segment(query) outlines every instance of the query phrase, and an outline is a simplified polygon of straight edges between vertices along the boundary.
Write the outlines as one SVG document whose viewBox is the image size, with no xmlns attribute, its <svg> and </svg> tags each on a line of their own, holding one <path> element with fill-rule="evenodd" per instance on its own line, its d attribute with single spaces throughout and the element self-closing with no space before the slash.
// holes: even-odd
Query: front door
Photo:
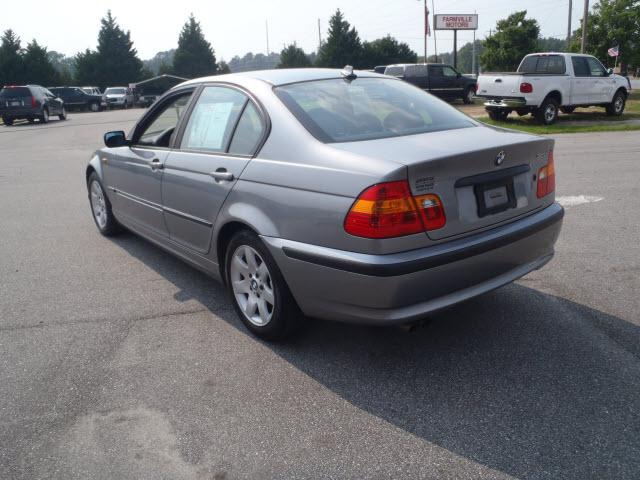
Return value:
<svg viewBox="0 0 640 480">
<path fill-rule="evenodd" d="M 166 160 L 169 153 L 169 146 L 180 120 L 190 100 L 193 90 L 176 93 L 168 97 L 148 114 L 140 123 L 134 132 L 130 146 L 116 148 L 106 164 L 105 178 L 107 183 L 106 187 L 114 192 L 113 199 L 113 207 L 116 211 L 116 216 L 121 216 L 138 225 L 160 235 L 168 235 L 163 215 L 161 192 L 161 182 Z"/>
<path fill-rule="evenodd" d="M 599 60 L 593 57 L 585 57 L 589 66 L 590 75 L 594 83 L 593 90 L 591 93 L 590 102 L 593 103 L 607 103 L 611 101 L 613 96 L 613 91 L 615 80 L 609 76 L 606 70 Z"/>
<path fill-rule="evenodd" d="M 194 107 L 182 134 L 176 143 L 176 147 L 169 154 L 165 164 L 162 185 L 162 195 L 165 220 L 171 240 L 199 253 L 206 254 L 211 247 L 212 231 L 218 213 L 226 198 L 254 153 L 265 132 L 265 122 L 256 105 L 240 90 L 226 86 L 207 86 L 202 91 Z"/>
</svg>

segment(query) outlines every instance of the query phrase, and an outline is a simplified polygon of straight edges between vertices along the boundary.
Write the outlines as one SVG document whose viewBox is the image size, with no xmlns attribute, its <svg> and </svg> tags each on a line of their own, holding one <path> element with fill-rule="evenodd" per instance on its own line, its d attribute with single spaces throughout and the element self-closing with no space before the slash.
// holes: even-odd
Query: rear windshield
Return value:
<svg viewBox="0 0 640 480">
<path fill-rule="evenodd" d="M 31 92 L 29 88 L 25 87 L 9 87 L 3 88 L 0 92 L 0 98 L 12 98 L 31 97 Z"/>
<path fill-rule="evenodd" d="M 392 137 L 476 126 L 469 118 L 444 102 L 417 88 L 404 82 L 392 79 L 376 78 L 360 78 L 349 82 L 342 79 L 321 80 L 284 85 L 275 89 L 277 95 L 312 135 L 324 142 L 344 142 Z"/>
<path fill-rule="evenodd" d="M 402 76 L 404 73 L 404 68 L 401 66 L 395 66 L 393 67 L 387 67 L 384 72 L 386 75 L 395 76 Z"/>
<path fill-rule="evenodd" d="M 105 90 L 105 94 L 124 94 L 126 93 L 124 88 L 109 88 Z"/>
<path fill-rule="evenodd" d="M 564 57 L 557 55 L 532 55 L 524 58 L 517 71 L 520 73 L 536 73 L 559 74 L 564 74 L 566 70 Z"/>
</svg>

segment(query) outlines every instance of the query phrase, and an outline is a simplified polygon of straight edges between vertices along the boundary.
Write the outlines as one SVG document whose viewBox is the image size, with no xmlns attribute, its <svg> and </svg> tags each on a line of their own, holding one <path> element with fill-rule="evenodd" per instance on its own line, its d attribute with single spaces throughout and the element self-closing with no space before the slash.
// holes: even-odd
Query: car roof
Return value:
<svg viewBox="0 0 640 480">
<path fill-rule="evenodd" d="M 178 86 L 184 86 L 192 84 L 212 82 L 242 82 L 243 79 L 256 79 L 267 83 L 276 86 L 293 83 L 316 80 L 337 79 L 343 78 L 342 69 L 308 68 L 296 68 L 294 69 L 281 69 L 263 70 L 243 72 L 205 77 L 189 80 Z M 360 77 L 371 77 L 388 78 L 386 76 L 372 72 L 360 70 L 354 70 L 353 73 Z"/>
</svg>

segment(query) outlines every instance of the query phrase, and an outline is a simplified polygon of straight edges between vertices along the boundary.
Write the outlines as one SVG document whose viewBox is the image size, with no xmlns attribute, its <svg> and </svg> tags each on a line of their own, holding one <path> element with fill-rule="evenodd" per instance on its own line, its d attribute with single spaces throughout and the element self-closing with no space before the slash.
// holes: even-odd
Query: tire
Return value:
<svg viewBox="0 0 640 480">
<path fill-rule="evenodd" d="M 286 338 L 300 323 L 302 316 L 276 263 L 270 253 L 256 234 L 248 230 L 241 230 L 232 237 L 227 247 L 225 257 L 225 281 L 234 309 L 247 329 L 263 340 L 277 341 Z"/>
<path fill-rule="evenodd" d="M 547 97 L 542 103 L 538 109 L 536 113 L 536 117 L 540 123 L 542 123 L 545 125 L 551 125 L 555 123 L 558 117 L 559 113 L 559 107 L 558 102 L 555 98 L 551 97 Z"/>
<path fill-rule="evenodd" d="M 40 123 L 44 123 L 45 124 L 49 122 L 49 112 L 47 108 L 43 109 L 42 114 L 39 118 Z"/>
<path fill-rule="evenodd" d="M 474 102 L 473 97 L 474 99 L 475 92 L 473 88 L 469 87 L 464 91 L 462 99 L 464 104 L 473 104 Z"/>
<path fill-rule="evenodd" d="M 491 108 L 493 109 L 487 109 L 490 118 L 495 121 L 505 121 L 508 116 L 510 112 L 507 110 L 501 109 L 497 109 Z"/>
<path fill-rule="evenodd" d="M 565 107 L 560 107 L 560 111 L 565 114 L 570 114 L 574 112 L 576 107 L 574 106 L 563 106 Z"/>
<path fill-rule="evenodd" d="M 60 120 L 66 120 L 67 118 L 67 114 L 66 109 L 63 105 L 61 113 L 58 116 Z"/>
<path fill-rule="evenodd" d="M 113 236 L 122 231 L 122 228 L 113 215 L 111 204 L 106 194 L 103 186 L 97 174 L 94 171 L 89 177 L 87 184 L 89 201 L 93 219 L 100 233 L 105 236 Z"/>
<path fill-rule="evenodd" d="M 100 108 L 99 104 L 96 102 L 91 102 L 89 105 L 89 111 L 94 112 L 98 112 Z"/>
<path fill-rule="evenodd" d="M 14 121 L 12 118 L 4 117 L 2 118 L 3 122 L 6 126 L 10 126 L 13 125 Z"/>
<path fill-rule="evenodd" d="M 611 103 L 606 106 L 606 114 L 609 116 L 621 116 L 624 111 L 626 103 L 626 95 L 622 91 L 618 91 L 614 96 Z"/>
</svg>

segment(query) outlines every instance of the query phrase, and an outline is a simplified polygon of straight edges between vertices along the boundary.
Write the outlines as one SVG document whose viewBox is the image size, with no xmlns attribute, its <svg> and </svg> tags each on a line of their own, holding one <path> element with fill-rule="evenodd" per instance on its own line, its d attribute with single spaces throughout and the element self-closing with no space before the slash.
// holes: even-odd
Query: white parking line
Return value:
<svg viewBox="0 0 640 480">
<path fill-rule="evenodd" d="M 556 197 L 556 201 L 566 208 L 588 203 L 598 202 L 604 199 L 604 197 L 584 195 L 579 195 L 575 196 L 562 196 Z"/>
</svg>

